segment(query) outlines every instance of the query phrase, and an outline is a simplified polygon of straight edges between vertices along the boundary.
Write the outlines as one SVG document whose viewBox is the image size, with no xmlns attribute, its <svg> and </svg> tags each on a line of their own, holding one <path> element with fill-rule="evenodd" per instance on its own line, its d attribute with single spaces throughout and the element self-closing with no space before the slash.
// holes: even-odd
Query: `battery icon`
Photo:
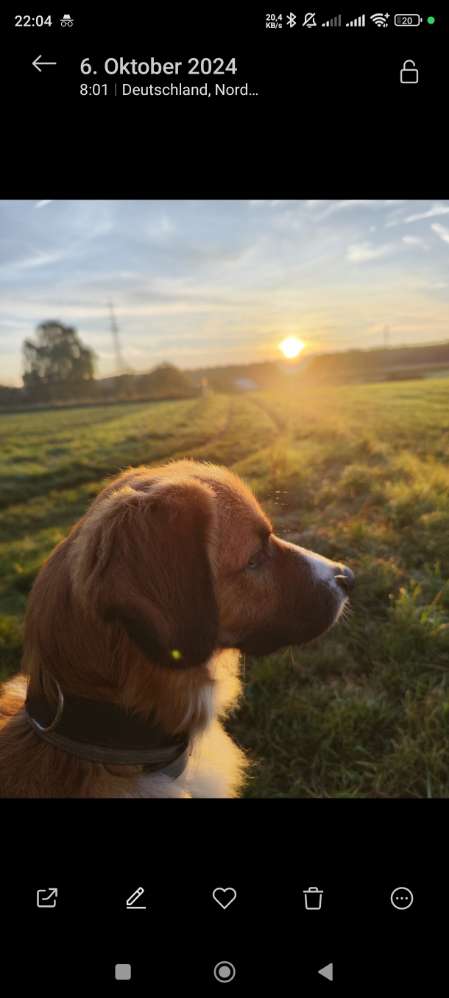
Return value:
<svg viewBox="0 0 449 998">
<path fill-rule="evenodd" d="M 422 22 L 422 17 L 418 14 L 394 14 L 394 26 L 419 26 Z"/>
</svg>

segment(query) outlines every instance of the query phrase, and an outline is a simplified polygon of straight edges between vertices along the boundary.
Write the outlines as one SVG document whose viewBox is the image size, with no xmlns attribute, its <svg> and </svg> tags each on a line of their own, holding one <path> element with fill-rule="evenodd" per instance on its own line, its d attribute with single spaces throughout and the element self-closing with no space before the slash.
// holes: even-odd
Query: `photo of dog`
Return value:
<svg viewBox="0 0 449 998">
<path fill-rule="evenodd" d="M 351 569 L 279 538 L 251 490 L 236 474 L 221 466 L 182 458 L 158 467 L 130 467 L 107 484 L 43 565 L 30 592 L 25 622 L 22 673 L 5 682 L 0 696 L 0 795 L 8 797 L 237 797 L 244 783 L 247 759 L 222 726 L 222 722 L 241 694 L 240 655 L 264 656 L 280 648 L 305 644 L 328 630 L 338 621 L 355 581 Z"/>
<path fill-rule="evenodd" d="M 1 203 L 5 261 L 0 400 L 0 794 L 4 797 L 198 796 L 249 799 L 347 799 L 446 798 L 449 794 L 449 679 L 449 481 L 448 460 L 449 344 L 447 334 L 447 200 L 374 199 L 222 200 L 170 199 L 78 200 L 42 198 Z"/>
</svg>

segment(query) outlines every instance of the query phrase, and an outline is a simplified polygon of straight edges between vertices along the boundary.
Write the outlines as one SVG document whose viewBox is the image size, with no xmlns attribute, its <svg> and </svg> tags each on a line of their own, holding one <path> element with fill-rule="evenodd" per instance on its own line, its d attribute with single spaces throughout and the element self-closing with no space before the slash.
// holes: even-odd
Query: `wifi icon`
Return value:
<svg viewBox="0 0 449 998">
<path fill-rule="evenodd" d="M 387 20 L 390 16 L 389 13 L 376 13 L 372 15 L 371 14 L 370 18 L 376 25 L 383 28 L 387 27 Z"/>
</svg>

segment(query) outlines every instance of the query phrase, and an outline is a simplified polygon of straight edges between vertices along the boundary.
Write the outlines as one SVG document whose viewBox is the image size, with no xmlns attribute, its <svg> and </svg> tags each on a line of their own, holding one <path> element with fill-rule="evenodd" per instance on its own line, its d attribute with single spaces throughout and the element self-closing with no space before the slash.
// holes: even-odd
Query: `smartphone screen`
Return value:
<svg viewBox="0 0 449 998">
<path fill-rule="evenodd" d="M 448 16 L 432 10 L 317 9 L 197 3 L 186 8 L 11 8 L 1 11 L 3 114 L 0 220 L 0 818 L 5 919 L 2 980 L 61 994 L 75 984 L 111 993 L 122 980 L 135 995 L 184 987 L 206 995 L 231 982 L 231 994 L 265 986 L 283 993 L 357 995 L 390 989 L 441 988 L 445 981 L 442 909 L 445 894 L 444 851 L 449 791 L 449 195 L 444 137 L 447 91 Z"/>
</svg>

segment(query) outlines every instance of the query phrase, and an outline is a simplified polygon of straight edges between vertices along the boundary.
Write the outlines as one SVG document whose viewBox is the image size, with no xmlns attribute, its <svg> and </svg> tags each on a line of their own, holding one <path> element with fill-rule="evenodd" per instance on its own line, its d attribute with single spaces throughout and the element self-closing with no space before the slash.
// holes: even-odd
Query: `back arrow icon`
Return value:
<svg viewBox="0 0 449 998">
<path fill-rule="evenodd" d="M 56 62 L 40 62 L 41 58 L 42 60 L 42 55 L 38 55 L 32 64 L 37 70 L 41 72 L 41 66 L 46 65 L 56 65 Z"/>
</svg>

